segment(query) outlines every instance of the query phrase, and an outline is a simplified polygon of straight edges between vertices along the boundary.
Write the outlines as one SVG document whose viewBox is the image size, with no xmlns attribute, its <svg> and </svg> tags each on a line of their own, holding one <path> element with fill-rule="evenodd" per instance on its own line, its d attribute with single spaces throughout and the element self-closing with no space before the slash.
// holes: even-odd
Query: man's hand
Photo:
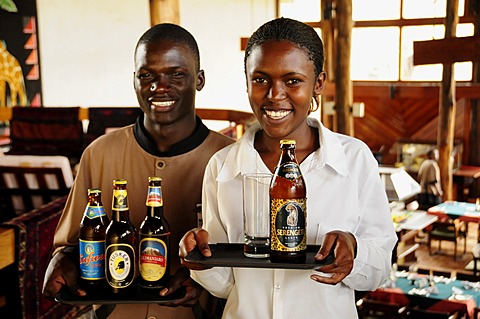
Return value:
<svg viewBox="0 0 480 319">
<path fill-rule="evenodd" d="M 173 307 L 181 306 L 192 307 L 197 303 L 200 296 L 203 290 L 203 287 L 190 278 L 190 270 L 185 267 L 180 267 L 177 271 L 174 276 L 169 282 L 166 287 L 161 290 L 160 293 L 161 296 L 167 296 L 171 294 L 181 287 L 184 287 L 186 290 L 186 294 L 184 298 L 173 301 L 162 305 Z"/>
<path fill-rule="evenodd" d="M 86 292 L 79 288 L 77 280 L 78 276 L 78 250 L 73 247 L 67 247 L 53 256 L 46 271 L 43 288 L 43 295 L 50 300 L 54 300 L 55 297 L 59 292 L 63 286 L 67 286 L 72 293 L 79 296 L 85 296 Z"/>
<path fill-rule="evenodd" d="M 209 245 L 208 246 L 209 235 L 207 231 L 201 228 L 194 228 L 186 233 L 181 240 L 179 244 L 179 256 L 181 260 L 181 264 L 193 270 L 202 270 L 207 269 L 212 267 L 206 267 L 198 264 L 190 263 L 184 260 L 187 254 L 189 253 L 197 247 L 204 257 L 211 257 L 211 251 Z"/>
<path fill-rule="evenodd" d="M 318 282 L 334 285 L 340 282 L 352 271 L 354 262 L 356 247 L 356 239 L 351 233 L 342 231 L 333 231 L 328 233 L 327 233 L 323 241 L 321 248 L 315 257 L 316 260 L 322 260 L 327 257 L 332 248 L 334 251 L 335 259 L 334 263 L 320 267 L 318 271 L 333 275 L 329 276 L 311 275 L 311 279 Z"/>
</svg>

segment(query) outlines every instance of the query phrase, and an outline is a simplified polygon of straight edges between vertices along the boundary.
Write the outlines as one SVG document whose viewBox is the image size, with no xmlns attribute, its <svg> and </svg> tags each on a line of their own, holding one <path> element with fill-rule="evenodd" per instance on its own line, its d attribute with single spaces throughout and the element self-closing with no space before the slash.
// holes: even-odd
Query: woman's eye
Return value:
<svg viewBox="0 0 480 319">
<path fill-rule="evenodd" d="M 300 80 L 298 79 L 290 79 L 285 82 L 288 84 L 296 84 L 300 83 Z"/>
<path fill-rule="evenodd" d="M 255 83 L 262 84 L 267 83 L 267 80 L 264 78 L 254 78 L 253 81 Z"/>
</svg>

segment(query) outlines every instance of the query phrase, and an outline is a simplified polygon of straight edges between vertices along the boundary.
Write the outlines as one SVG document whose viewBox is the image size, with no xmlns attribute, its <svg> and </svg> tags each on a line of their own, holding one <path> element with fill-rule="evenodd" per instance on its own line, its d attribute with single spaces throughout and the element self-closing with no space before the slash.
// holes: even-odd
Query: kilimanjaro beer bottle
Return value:
<svg viewBox="0 0 480 319">
<path fill-rule="evenodd" d="M 146 216 L 141 225 L 139 231 L 139 287 L 149 289 L 159 289 L 163 287 L 169 279 L 170 271 L 170 228 L 168 223 L 163 214 L 163 201 L 161 184 L 162 180 L 160 177 L 149 177 L 149 183 L 146 204 Z"/>
<path fill-rule="evenodd" d="M 136 229 L 129 219 L 129 209 L 127 193 L 127 181 L 124 179 L 118 179 L 113 181 L 112 215 L 112 219 L 106 231 L 106 275 L 107 281 L 112 288 L 114 294 L 120 294 L 125 293 L 133 287 L 132 283 L 134 282 L 136 273 L 136 260 L 135 249 L 137 244 Z"/>
<path fill-rule="evenodd" d="M 80 261 L 80 277 L 83 288 L 89 289 L 89 287 L 101 287 L 105 282 L 105 235 L 107 226 L 109 222 L 101 200 L 101 190 L 96 188 L 90 188 L 88 191 L 88 202 L 82 219 L 80 225 L 79 243 Z"/>
<path fill-rule="evenodd" d="M 280 140 L 281 155 L 279 162 L 274 172 L 270 186 L 271 235 L 271 245 L 270 260 L 273 262 L 304 263 L 306 259 L 307 240 L 306 237 L 306 186 L 298 164 L 296 159 L 295 152 L 296 140 Z"/>
</svg>

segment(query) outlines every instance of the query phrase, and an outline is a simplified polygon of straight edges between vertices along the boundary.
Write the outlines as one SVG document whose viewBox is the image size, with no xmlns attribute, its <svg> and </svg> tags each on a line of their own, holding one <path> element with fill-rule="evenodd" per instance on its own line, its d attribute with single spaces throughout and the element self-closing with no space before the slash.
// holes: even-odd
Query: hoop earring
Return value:
<svg viewBox="0 0 480 319">
<path fill-rule="evenodd" d="M 311 100 L 309 113 L 312 113 L 318 110 L 319 108 L 319 100 L 318 95 L 314 95 L 313 97 L 312 95 L 312 100 Z"/>
</svg>

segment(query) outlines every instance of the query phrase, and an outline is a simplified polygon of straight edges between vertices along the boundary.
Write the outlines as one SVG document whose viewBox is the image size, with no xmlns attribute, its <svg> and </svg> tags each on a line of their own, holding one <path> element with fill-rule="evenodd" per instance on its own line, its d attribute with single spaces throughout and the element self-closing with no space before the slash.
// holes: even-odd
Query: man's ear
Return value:
<svg viewBox="0 0 480 319">
<path fill-rule="evenodd" d="M 204 70 L 200 70 L 197 74 L 197 83 L 196 87 L 197 91 L 201 91 L 203 88 L 205 84 L 205 74 Z"/>
</svg>

